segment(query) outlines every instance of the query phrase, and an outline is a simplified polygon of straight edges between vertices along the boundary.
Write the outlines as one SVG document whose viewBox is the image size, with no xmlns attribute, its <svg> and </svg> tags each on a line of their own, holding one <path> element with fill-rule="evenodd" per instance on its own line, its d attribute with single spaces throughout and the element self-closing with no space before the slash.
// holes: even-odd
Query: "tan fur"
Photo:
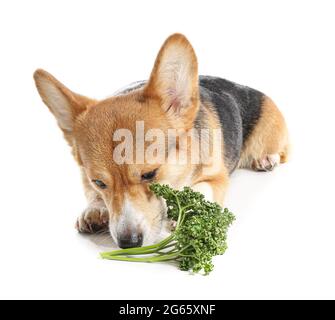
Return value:
<svg viewBox="0 0 335 320">
<path fill-rule="evenodd" d="M 127 193 L 138 202 L 138 207 L 144 207 L 143 201 L 147 199 L 148 188 L 146 184 L 140 184 L 141 180 L 141 175 L 156 168 L 154 165 L 137 164 L 129 165 L 118 165 L 113 160 L 113 150 L 117 143 L 112 141 L 112 134 L 118 129 L 128 129 L 135 133 L 135 121 L 145 120 L 145 125 L 147 129 L 154 128 L 158 121 L 161 125 L 161 129 L 168 128 L 169 123 L 164 116 L 164 111 L 153 103 L 150 99 L 143 101 L 141 89 L 130 94 L 111 98 L 100 102 L 98 104 L 84 112 L 78 119 L 74 127 L 74 138 L 85 171 L 90 180 L 97 179 L 104 181 L 109 187 L 107 191 L 96 190 L 102 193 L 104 199 L 114 216 L 120 214 L 125 193 Z M 144 211 L 150 213 L 150 203 Z"/>
<path fill-rule="evenodd" d="M 284 118 L 279 110 L 272 100 L 268 97 L 264 97 L 261 108 L 261 116 L 251 134 L 245 143 L 239 164 L 239 168 L 252 168 L 253 162 L 264 158 L 268 155 L 280 154 L 281 162 L 282 163 L 286 162 L 289 154 L 289 140 L 287 128 Z"/>
</svg>

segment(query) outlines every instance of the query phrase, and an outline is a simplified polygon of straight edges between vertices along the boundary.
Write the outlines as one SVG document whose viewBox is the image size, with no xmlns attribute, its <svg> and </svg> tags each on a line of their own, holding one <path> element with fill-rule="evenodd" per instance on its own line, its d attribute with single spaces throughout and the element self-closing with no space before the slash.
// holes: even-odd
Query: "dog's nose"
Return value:
<svg viewBox="0 0 335 320">
<path fill-rule="evenodd" d="M 141 247 L 143 243 L 143 236 L 141 233 L 137 234 L 136 233 L 132 233 L 130 234 L 122 235 L 119 237 L 118 238 L 118 244 L 120 248 L 124 249 L 128 248 Z"/>
</svg>

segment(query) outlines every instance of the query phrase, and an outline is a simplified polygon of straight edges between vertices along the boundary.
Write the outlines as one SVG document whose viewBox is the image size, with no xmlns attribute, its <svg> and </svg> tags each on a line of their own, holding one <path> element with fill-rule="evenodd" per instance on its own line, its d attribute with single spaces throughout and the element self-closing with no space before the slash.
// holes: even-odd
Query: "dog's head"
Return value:
<svg viewBox="0 0 335 320">
<path fill-rule="evenodd" d="M 169 157 L 169 151 L 179 152 L 178 143 L 170 146 L 166 138 L 167 131 L 174 128 L 187 130 L 192 128 L 199 106 L 199 98 L 197 62 L 192 46 L 183 35 L 175 34 L 167 39 L 160 51 L 148 82 L 141 88 L 100 101 L 90 99 L 72 92 L 47 72 L 37 69 L 34 76 L 39 93 L 43 100 L 55 117 L 73 151 L 74 156 L 83 170 L 92 188 L 101 195 L 109 211 L 110 219 L 110 233 L 119 244 L 127 238 L 136 246 L 153 242 L 160 232 L 165 210 L 164 203 L 150 192 L 148 186 L 150 182 L 167 183 L 176 188 L 189 184 L 191 171 L 188 163 L 172 165 L 157 155 L 157 151 L 153 151 L 152 142 L 142 141 L 144 136 L 136 131 L 142 130 L 145 136 L 149 130 L 158 129 L 164 133 L 164 138 L 159 142 L 167 145 L 163 157 Z"/>
</svg>

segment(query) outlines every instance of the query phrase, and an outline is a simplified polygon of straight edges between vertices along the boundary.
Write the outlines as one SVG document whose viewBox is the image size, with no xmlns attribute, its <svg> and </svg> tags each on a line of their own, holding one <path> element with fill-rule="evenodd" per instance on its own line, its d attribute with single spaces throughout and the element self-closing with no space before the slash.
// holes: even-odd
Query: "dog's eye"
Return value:
<svg viewBox="0 0 335 320">
<path fill-rule="evenodd" d="M 100 189 L 106 189 L 107 187 L 107 186 L 103 181 L 99 180 L 92 180 L 92 182 L 96 184 Z"/>
<path fill-rule="evenodd" d="M 154 179 L 157 173 L 158 169 L 155 169 L 155 170 L 142 174 L 141 179 L 147 181 Z"/>
</svg>

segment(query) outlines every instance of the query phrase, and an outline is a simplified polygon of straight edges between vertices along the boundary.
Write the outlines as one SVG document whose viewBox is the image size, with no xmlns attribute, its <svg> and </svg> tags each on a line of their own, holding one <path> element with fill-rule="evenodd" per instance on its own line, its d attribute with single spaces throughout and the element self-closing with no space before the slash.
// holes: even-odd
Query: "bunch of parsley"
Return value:
<svg viewBox="0 0 335 320">
<path fill-rule="evenodd" d="M 150 186 L 151 191 L 155 193 L 157 196 L 165 199 L 168 209 L 167 213 L 168 217 L 176 222 L 176 226 L 171 235 L 162 241 L 154 245 L 137 248 L 131 248 L 100 254 L 103 259 L 141 262 L 158 262 L 174 260 L 178 262 L 181 270 L 188 271 L 190 270 L 196 273 L 203 270 L 205 274 L 209 274 L 213 269 L 212 258 L 217 255 L 223 255 L 227 248 L 227 230 L 234 220 L 234 215 L 227 209 L 222 209 L 217 203 L 207 202 L 202 194 L 194 191 L 190 188 L 186 187 L 181 191 L 175 190 L 166 185 L 162 185 L 155 183 Z"/>
</svg>

